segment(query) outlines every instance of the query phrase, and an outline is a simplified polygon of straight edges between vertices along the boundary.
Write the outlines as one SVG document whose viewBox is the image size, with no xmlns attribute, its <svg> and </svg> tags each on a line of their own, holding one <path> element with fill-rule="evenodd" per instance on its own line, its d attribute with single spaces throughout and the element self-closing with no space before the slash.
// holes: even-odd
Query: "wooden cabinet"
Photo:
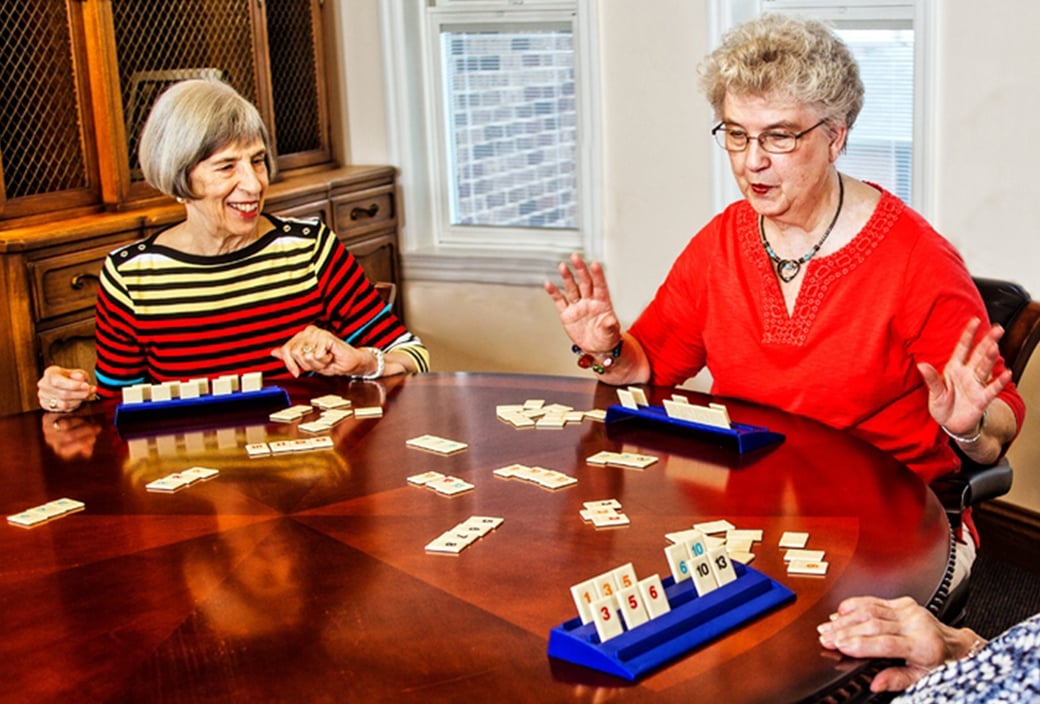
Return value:
<svg viewBox="0 0 1040 704">
<path fill-rule="evenodd" d="M 398 243 L 395 224 L 398 220 L 394 189 L 386 184 L 372 184 L 366 189 L 352 189 L 334 186 L 331 201 L 338 234 L 347 244 L 371 281 L 396 283 L 400 282 Z M 395 303 L 395 312 L 404 319 L 399 298 Z"/>
<path fill-rule="evenodd" d="M 267 211 L 290 217 L 318 217 L 333 226 L 372 279 L 399 285 L 395 172 L 391 167 L 337 167 L 333 153 L 325 61 L 327 37 L 326 0 L 18 0 L 0 4 L 0 241 L 0 415 L 36 407 L 35 381 L 49 363 L 94 370 L 94 307 L 99 273 L 106 253 L 182 218 L 184 209 L 151 188 L 142 178 L 137 158 L 139 135 L 155 98 L 176 81 L 200 77 L 222 79 L 256 105 L 269 130 L 280 181 L 270 187 Z"/>
<path fill-rule="evenodd" d="M 182 218 L 183 208 L 172 203 L 145 209 L 88 215 L 56 222 L 0 230 L 0 289 L 4 297 L 0 310 L 0 375 L 5 392 L 0 395 L 0 415 L 37 408 L 35 384 L 43 368 L 51 364 L 94 370 L 94 307 L 99 273 L 107 252 L 138 239 Z M 383 166 L 353 166 L 292 177 L 271 187 L 266 209 L 273 214 L 289 217 L 319 217 L 332 226 L 372 280 L 399 285 L 398 218 L 395 169 Z M 400 302 L 396 303 L 396 312 L 401 315 Z"/>
<path fill-rule="evenodd" d="M 143 180 L 137 160 L 138 137 L 154 100 L 163 90 L 179 80 L 203 77 L 223 79 L 256 105 L 270 131 L 278 166 L 283 173 L 333 163 L 325 70 L 324 0 L 281 0 L 272 3 L 253 0 L 18 0 L 0 5 L 0 153 L 0 228 L 8 221 L 50 216 L 57 210 L 73 211 L 126 209 L 155 198 L 157 194 Z"/>
</svg>

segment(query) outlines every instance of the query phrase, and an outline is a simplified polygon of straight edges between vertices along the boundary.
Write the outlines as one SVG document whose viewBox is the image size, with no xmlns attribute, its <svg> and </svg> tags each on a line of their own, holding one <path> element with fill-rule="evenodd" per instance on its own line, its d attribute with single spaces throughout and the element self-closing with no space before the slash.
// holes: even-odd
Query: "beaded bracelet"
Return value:
<svg viewBox="0 0 1040 704">
<path fill-rule="evenodd" d="M 382 349 L 374 347 L 368 347 L 367 350 L 372 354 L 376 361 L 377 365 L 376 371 L 372 373 L 363 375 L 355 375 L 353 378 L 365 380 L 371 380 L 379 378 L 383 375 L 385 368 L 385 356 Z"/>
<path fill-rule="evenodd" d="M 577 362 L 578 366 L 585 369 L 591 368 L 596 374 L 604 374 L 608 368 L 612 366 L 621 353 L 623 342 L 623 338 L 617 344 L 600 362 L 596 362 L 595 358 L 589 353 L 584 352 L 576 343 L 572 347 L 572 352 L 579 356 Z"/>
</svg>

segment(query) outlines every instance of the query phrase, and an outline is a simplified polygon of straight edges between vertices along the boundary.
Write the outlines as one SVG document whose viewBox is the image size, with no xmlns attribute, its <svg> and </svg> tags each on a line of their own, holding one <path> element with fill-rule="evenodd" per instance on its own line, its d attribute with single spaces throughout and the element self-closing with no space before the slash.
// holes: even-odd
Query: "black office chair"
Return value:
<svg viewBox="0 0 1040 704">
<path fill-rule="evenodd" d="M 1005 364 L 1012 372 L 1013 382 L 1018 383 L 1030 357 L 1040 340 L 1040 302 L 1033 301 L 1025 289 L 1015 283 L 976 277 L 975 282 L 985 303 L 990 321 L 1003 325 L 1005 332 L 999 346 Z M 993 466 L 982 466 L 965 457 L 958 449 L 964 463 L 960 472 L 938 478 L 931 485 L 945 507 L 952 526 L 959 527 L 962 512 L 967 508 L 1006 494 L 1010 490 L 1013 470 L 1005 457 Z M 837 689 L 837 695 L 808 701 L 840 701 L 846 704 L 887 704 L 895 695 L 891 693 L 872 693 L 869 689 L 870 682 L 877 673 L 895 661 L 875 660 L 849 674 Z M 949 591 L 949 572 L 936 595 L 926 606 L 946 623 L 957 625 L 965 619 L 970 580 Z"/>
<path fill-rule="evenodd" d="M 1003 326 L 1005 333 L 999 344 L 1001 354 L 1012 375 L 1012 380 L 1017 384 L 1040 338 L 1040 302 L 1034 301 L 1023 287 L 1010 282 L 976 277 L 975 282 L 985 303 L 990 320 Z M 962 471 L 936 479 L 930 486 L 943 503 L 953 527 L 958 527 L 963 510 L 1006 494 L 1010 489 L 1014 475 L 1010 464 L 1005 457 L 992 466 L 979 465 L 968 458 L 953 444 L 962 458 Z M 937 614 L 946 622 L 956 624 L 963 620 L 968 592 L 967 580 L 947 595 Z"/>
</svg>

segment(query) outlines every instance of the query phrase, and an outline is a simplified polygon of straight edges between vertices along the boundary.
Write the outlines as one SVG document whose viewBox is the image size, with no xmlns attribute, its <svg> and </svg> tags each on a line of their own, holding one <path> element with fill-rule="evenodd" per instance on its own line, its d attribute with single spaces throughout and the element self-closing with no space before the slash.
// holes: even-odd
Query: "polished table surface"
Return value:
<svg viewBox="0 0 1040 704">
<path fill-rule="evenodd" d="M 227 418 L 206 428 L 158 429 L 123 439 L 114 429 L 112 404 L 96 404 L 70 417 L 35 412 L 0 419 L 0 500 L 5 516 L 65 496 L 85 502 L 85 510 L 33 528 L 0 525 L 0 701 L 584 702 L 639 701 L 780 702 L 809 699 L 865 664 L 821 650 L 814 630 L 844 597 L 866 593 L 931 600 L 943 579 L 949 557 L 949 526 L 938 500 L 910 471 L 866 444 L 801 417 L 727 401 L 734 422 L 764 426 L 787 435 L 784 443 L 743 455 L 675 434 L 639 428 L 621 432 L 589 419 L 558 429 L 517 429 L 496 418 L 496 406 L 538 398 L 584 410 L 616 404 L 616 390 L 588 379 L 495 374 L 435 374 L 370 382 L 315 380 L 284 386 L 297 404 L 326 393 L 340 393 L 358 405 L 383 404 L 383 418 L 341 421 L 331 432 L 335 449 L 249 459 L 243 444 L 309 435 L 293 425 Z M 665 534 L 721 518 L 765 532 L 751 566 L 793 589 L 797 600 L 632 683 L 546 656 L 549 631 L 576 614 L 568 587 L 631 561 L 639 577 L 668 574 Z M 503 517 L 501 527 L 456 556 L 428 554 L 423 546 L 472 514 Z M 825 550 L 830 569 L 824 577 L 787 576 L 778 539 L 787 530 L 810 532 L 809 548 Z M 542 466 L 575 476 L 579 483 L 556 491 L 494 476 L 491 470 L 512 463 Z M 617 498 L 632 524 L 599 531 L 578 517 L 583 501 Z M 219 477 L 172 494 L 145 491 L 148 481 L 197 465 L 220 469 Z M 450 498 L 407 484 L 406 477 L 431 469 L 475 483 L 475 490 Z M 584 459 L 603 449 L 653 454 L 661 460 L 644 470 L 595 467 Z M 407 447 L 404 441 L 427 433 L 469 443 L 464 452 L 443 456 Z M 654 404 L 675 390 L 647 389 Z"/>
</svg>

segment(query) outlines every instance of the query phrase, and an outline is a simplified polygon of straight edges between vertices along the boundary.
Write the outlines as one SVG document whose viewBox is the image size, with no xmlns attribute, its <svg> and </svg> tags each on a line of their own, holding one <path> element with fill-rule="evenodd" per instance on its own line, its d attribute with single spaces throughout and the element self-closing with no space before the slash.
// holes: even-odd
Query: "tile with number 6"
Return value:
<svg viewBox="0 0 1040 704">
<path fill-rule="evenodd" d="M 655 574 L 638 581 L 638 587 L 643 597 L 643 601 L 650 618 L 655 618 L 670 611 L 670 607 L 664 587 L 658 574 Z"/>
</svg>

